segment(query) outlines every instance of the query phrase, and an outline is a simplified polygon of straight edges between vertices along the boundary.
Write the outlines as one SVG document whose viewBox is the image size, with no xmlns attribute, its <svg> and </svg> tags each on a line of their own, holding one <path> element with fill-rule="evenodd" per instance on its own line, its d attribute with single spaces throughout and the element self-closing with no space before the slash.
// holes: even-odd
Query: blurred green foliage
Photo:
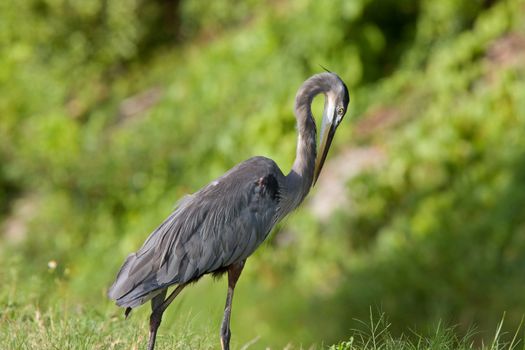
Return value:
<svg viewBox="0 0 525 350">
<path fill-rule="evenodd" d="M 392 0 L 247 2 L 179 0 L 117 1 L 32 0 L 0 4 L 0 222 L 2 228 L 0 284 L 0 319 L 14 319 L 27 303 L 52 308 L 58 304 L 118 312 L 104 296 L 126 253 L 137 249 L 150 231 L 171 211 L 179 197 L 194 191 L 241 160 L 257 154 L 273 157 L 285 171 L 291 165 L 296 141 L 292 111 L 294 93 L 303 80 L 325 66 L 341 75 L 351 90 L 351 116 L 360 116 L 356 128 L 341 127 L 333 149 L 374 146 L 386 155 L 384 163 L 349 181 L 346 194 L 351 202 L 323 222 L 304 208 L 283 224 L 271 242 L 250 260 L 237 294 L 232 328 L 240 344 L 261 335 L 257 345 L 318 344 L 346 339 L 354 318 L 367 318 L 370 306 L 383 308 L 399 332 L 409 327 L 425 327 L 441 320 L 459 325 L 458 331 L 466 332 L 473 323 L 491 331 L 506 310 L 509 327 L 514 327 L 525 311 L 525 137 L 525 5 L 522 0 L 494 1 L 396 1 Z M 220 321 L 225 285 L 204 280 L 184 294 L 166 323 L 188 313 L 196 314 L 196 329 L 214 329 Z M 363 133 L 359 125 L 380 118 L 383 110 L 396 117 L 388 126 Z M 280 234 L 292 237 L 291 244 L 279 244 Z"/>
</svg>

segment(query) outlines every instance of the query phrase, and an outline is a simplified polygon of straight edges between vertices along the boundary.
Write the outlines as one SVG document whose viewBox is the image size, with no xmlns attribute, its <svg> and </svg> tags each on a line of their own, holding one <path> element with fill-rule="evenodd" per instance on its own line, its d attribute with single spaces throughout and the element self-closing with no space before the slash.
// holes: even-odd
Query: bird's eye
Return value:
<svg viewBox="0 0 525 350">
<path fill-rule="evenodd" d="M 344 109 L 341 107 L 339 107 L 337 111 L 338 116 L 343 116 L 344 112 Z"/>
</svg>

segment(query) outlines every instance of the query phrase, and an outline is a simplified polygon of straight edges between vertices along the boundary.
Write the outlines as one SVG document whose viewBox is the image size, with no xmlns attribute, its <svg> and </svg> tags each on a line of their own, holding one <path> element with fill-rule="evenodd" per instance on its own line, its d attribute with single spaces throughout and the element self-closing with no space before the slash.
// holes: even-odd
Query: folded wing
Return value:
<svg viewBox="0 0 525 350">
<path fill-rule="evenodd" d="M 128 256 L 108 294 L 119 306 L 134 307 L 142 304 L 170 285 L 186 283 L 193 281 L 208 273 L 219 271 L 235 262 L 245 259 L 262 243 L 276 222 L 279 205 L 280 185 L 285 177 L 272 160 L 262 157 L 256 157 L 239 164 L 221 177 L 194 194 L 184 198 L 175 210 L 148 238 L 138 251 Z"/>
</svg>

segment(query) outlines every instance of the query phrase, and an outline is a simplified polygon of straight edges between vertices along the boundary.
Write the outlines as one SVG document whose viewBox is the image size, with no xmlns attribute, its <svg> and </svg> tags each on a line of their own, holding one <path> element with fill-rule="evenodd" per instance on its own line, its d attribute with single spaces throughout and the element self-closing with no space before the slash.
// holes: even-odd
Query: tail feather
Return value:
<svg viewBox="0 0 525 350">
<path fill-rule="evenodd" d="M 140 254 L 134 253 L 129 255 L 118 274 L 115 281 L 108 291 L 109 298 L 116 301 L 116 304 L 122 307 L 133 308 L 143 304 L 159 293 L 163 286 L 159 286 L 157 281 L 155 272 L 153 270 L 149 252 L 145 252 L 145 254 Z"/>
<path fill-rule="evenodd" d="M 166 247 L 171 247 L 170 239 L 173 238 L 168 234 L 172 228 L 179 209 L 177 209 L 151 234 L 138 251 L 129 255 L 126 259 L 117 276 L 115 281 L 108 291 L 109 298 L 115 300 L 117 305 L 123 307 L 134 308 L 141 305 L 154 297 L 170 285 L 180 283 L 177 271 L 167 274 L 167 271 L 161 271 L 161 267 L 165 254 Z M 184 199 L 181 204 L 188 200 Z"/>
</svg>

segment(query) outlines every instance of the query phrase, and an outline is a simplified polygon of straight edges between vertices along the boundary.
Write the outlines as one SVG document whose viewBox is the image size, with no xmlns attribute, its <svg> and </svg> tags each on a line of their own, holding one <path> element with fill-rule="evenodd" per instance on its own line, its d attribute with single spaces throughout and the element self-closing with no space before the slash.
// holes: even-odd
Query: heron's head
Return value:
<svg viewBox="0 0 525 350">
<path fill-rule="evenodd" d="M 349 102 L 349 95 L 348 90 L 344 82 L 334 73 L 327 72 L 318 75 L 323 82 L 323 91 L 325 95 L 325 102 L 322 120 L 319 147 L 317 154 L 313 183 L 314 185 L 318 178 L 329 150 L 333 138 L 337 129 L 346 113 Z"/>
</svg>

